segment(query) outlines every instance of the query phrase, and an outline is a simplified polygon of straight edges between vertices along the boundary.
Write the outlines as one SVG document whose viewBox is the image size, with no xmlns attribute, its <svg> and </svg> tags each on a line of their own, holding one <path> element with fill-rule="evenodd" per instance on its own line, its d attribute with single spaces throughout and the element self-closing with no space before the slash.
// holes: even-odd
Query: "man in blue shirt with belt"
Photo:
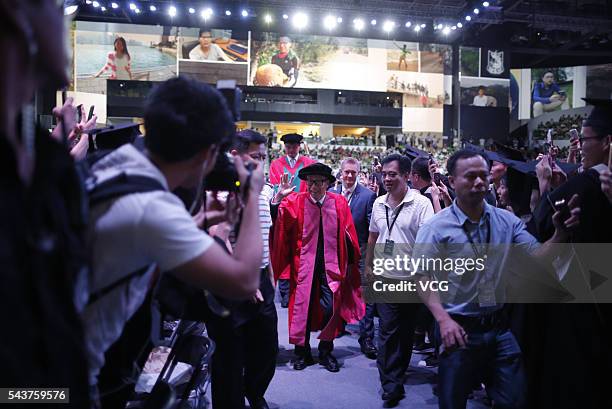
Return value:
<svg viewBox="0 0 612 409">
<path fill-rule="evenodd" d="M 533 92 L 533 116 L 536 117 L 541 115 L 546 112 L 552 112 L 563 104 L 567 98 L 565 92 L 561 90 L 559 86 L 554 81 L 554 73 L 549 71 L 542 76 L 542 81 L 535 84 Z"/>
<path fill-rule="evenodd" d="M 526 231 L 524 223 L 510 212 L 489 205 L 484 200 L 489 184 L 489 167 L 486 159 L 477 152 L 462 150 L 452 155 L 447 162 L 449 180 L 457 195 L 455 202 L 424 223 L 418 231 L 413 257 L 428 259 L 451 259 L 456 262 L 462 256 L 476 261 L 472 266 L 484 265 L 483 269 L 467 270 L 467 261 L 445 273 L 424 269 L 417 270 L 421 284 L 435 281 L 442 275 L 448 282 L 448 292 L 439 294 L 432 291 L 421 291 L 421 297 L 438 323 L 443 344 L 439 369 L 439 408 L 465 408 L 468 395 L 476 381 L 484 380 L 489 395 L 497 407 L 520 408 L 523 403 L 525 380 L 519 344 L 502 318 L 503 299 L 499 290 L 503 285 L 503 272 L 510 268 L 511 250 L 518 248 L 539 259 L 552 260 L 558 250 L 553 244 L 566 241 L 568 229 L 577 226 L 580 210 L 577 206 L 578 196 L 573 196 L 568 205 L 569 215 L 565 216 L 559 211 L 553 215 L 556 231 L 550 240 L 542 244 Z"/>
</svg>

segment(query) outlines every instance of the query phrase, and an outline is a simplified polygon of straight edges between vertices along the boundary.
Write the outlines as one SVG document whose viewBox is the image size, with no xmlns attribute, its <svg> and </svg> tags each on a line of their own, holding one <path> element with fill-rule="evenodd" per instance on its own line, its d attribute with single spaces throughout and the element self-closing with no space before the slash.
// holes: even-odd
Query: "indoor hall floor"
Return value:
<svg viewBox="0 0 612 409">
<path fill-rule="evenodd" d="M 339 337 L 334 344 L 334 355 L 342 365 L 339 373 L 332 373 L 317 364 L 302 371 L 295 371 L 290 363 L 293 357 L 293 345 L 288 343 L 287 309 L 281 308 L 277 302 L 279 343 L 280 351 L 275 375 L 266 395 L 266 399 L 272 409 L 359 409 L 382 408 L 381 392 L 376 361 L 368 359 L 360 352 L 358 341 L 358 325 L 350 325 L 346 328 L 352 334 Z M 414 353 L 405 382 L 406 396 L 396 408 L 427 409 L 438 409 L 438 400 L 431 390 L 436 380 L 436 369 L 417 366 L 418 362 L 424 359 L 424 355 Z M 489 407 L 483 402 L 483 392 L 476 392 L 476 398 L 468 401 L 468 409 L 484 409 Z M 311 344 L 315 360 L 317 360 L 317 332 L 311 335 Z"/>
</svg>

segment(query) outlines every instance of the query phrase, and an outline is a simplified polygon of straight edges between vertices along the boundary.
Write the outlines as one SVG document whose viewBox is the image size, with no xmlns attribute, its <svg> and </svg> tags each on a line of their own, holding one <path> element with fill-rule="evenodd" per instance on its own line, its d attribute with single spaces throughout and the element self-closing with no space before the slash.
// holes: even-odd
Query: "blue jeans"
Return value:
<svg viewBox="0 0 612 409">
<path fill-rule="evenodd" d="M 468 396 L 477 382 L 483 380 L 486 386 L 487 393 L 494 403 L 494 408 L 514 409 L 523 407 L 526 388 L 525 374 L 523 369 L 520 348 L 514 336 L 510 331 L 505 329 L 501 330 L 497 329 L 484 332 L 472 331 L 466 328 L 468 335 L 468 342 L 465 348 L 444 351 L 440 356 L 439 373 L 439 409 L 450 409 L 465 408 Z"/>
</svg>

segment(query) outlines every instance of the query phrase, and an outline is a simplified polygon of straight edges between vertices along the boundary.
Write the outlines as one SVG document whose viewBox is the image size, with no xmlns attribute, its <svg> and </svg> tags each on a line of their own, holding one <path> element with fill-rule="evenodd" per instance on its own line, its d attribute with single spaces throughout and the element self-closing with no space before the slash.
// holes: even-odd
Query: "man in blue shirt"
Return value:
<svg viewBox="0 0 612 409">
<path fill-rule="evenodd" d="M 439 373 L 439 396 L 440 408 L 465 408 L 467 398 L 475 382 L 484 379 L 488 393 L 498 407 L 521 408 L 524 392 L 525 378 L 522 366 L 520 346 L 502 318 L 503 299 L 498 288 L 503 287 L 503 272 L 510 268 L 510 253 L 513 248 L 518 248 L 539 259 L 550 260 L 556 255 L 552 244 L 563 242 L 568 238 L 567 229 L 577 226 L 579 211 L 576 195 L 569 202 L 569 217 L 564 221 L 561 211 L 554 214 L 555 233 L 550 240 L 541 245 L 526 229 L 524 223 L 510 212 L 489 205 L 484 200 L 489 184 L 489 168 L 486 159 L 477 152 L 462 150 L 452 155 L 447 162 L 449 180 L 457 195 L 455 202 L 424 223 L 418 231 L 413 257 L 458 261 L 461 256 L 475 260 L 476 267 L 481 259 L 485 268 L 465 271 L 468 263 L 456 264 L 444 277 L 448 282 L 448 291 L 440 294 L 430 291 L 421 292 L 422 299 L 439 324 L 444 350 L 441 354 Z M 434 269 L 423 268 L 417 271 L 421 284 L 435 281 L 445 273 Z"/>
<path fill-rule="evenodd" d="M 533 116 L 536 117 L 541 115 L 545 112 L 549 112 L 553 111 L 562 105 L 566 99 L 566 95 L 554 81 L 554 74 L 549 71 L 543 74 L 542 81 L 535 84 L 533 92 Z"/>
</svg>

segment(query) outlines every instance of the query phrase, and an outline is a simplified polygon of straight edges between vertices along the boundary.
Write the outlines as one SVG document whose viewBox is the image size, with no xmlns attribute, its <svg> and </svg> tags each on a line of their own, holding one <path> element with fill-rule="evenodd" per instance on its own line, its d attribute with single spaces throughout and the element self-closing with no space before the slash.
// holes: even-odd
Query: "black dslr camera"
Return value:
<svg viewBox="0 0 612 409">
<path fill-rule="evenodd" d="M 238 174 L 235 167 L 232 155 L 229 152 L 234 142 L 235 134 L 232 134 L 231 137 L 222 142 L 220 148 L 220 153 L 213 169 L 210 174 L 206 176 L 204 183 L 204 189 L 210 191 L 238 191 L 240 187 Z M 241 93 L 240 89 L 236 87 L 236 82 L 233 80 L 220 80 L 217 84 L 217 88 L 224 97 L 230 110 L 235 123 L 240 120 L 240 107 Z M 252 170 L 252 166 L 247 166 L 248 171 Z"/>
</svg>

